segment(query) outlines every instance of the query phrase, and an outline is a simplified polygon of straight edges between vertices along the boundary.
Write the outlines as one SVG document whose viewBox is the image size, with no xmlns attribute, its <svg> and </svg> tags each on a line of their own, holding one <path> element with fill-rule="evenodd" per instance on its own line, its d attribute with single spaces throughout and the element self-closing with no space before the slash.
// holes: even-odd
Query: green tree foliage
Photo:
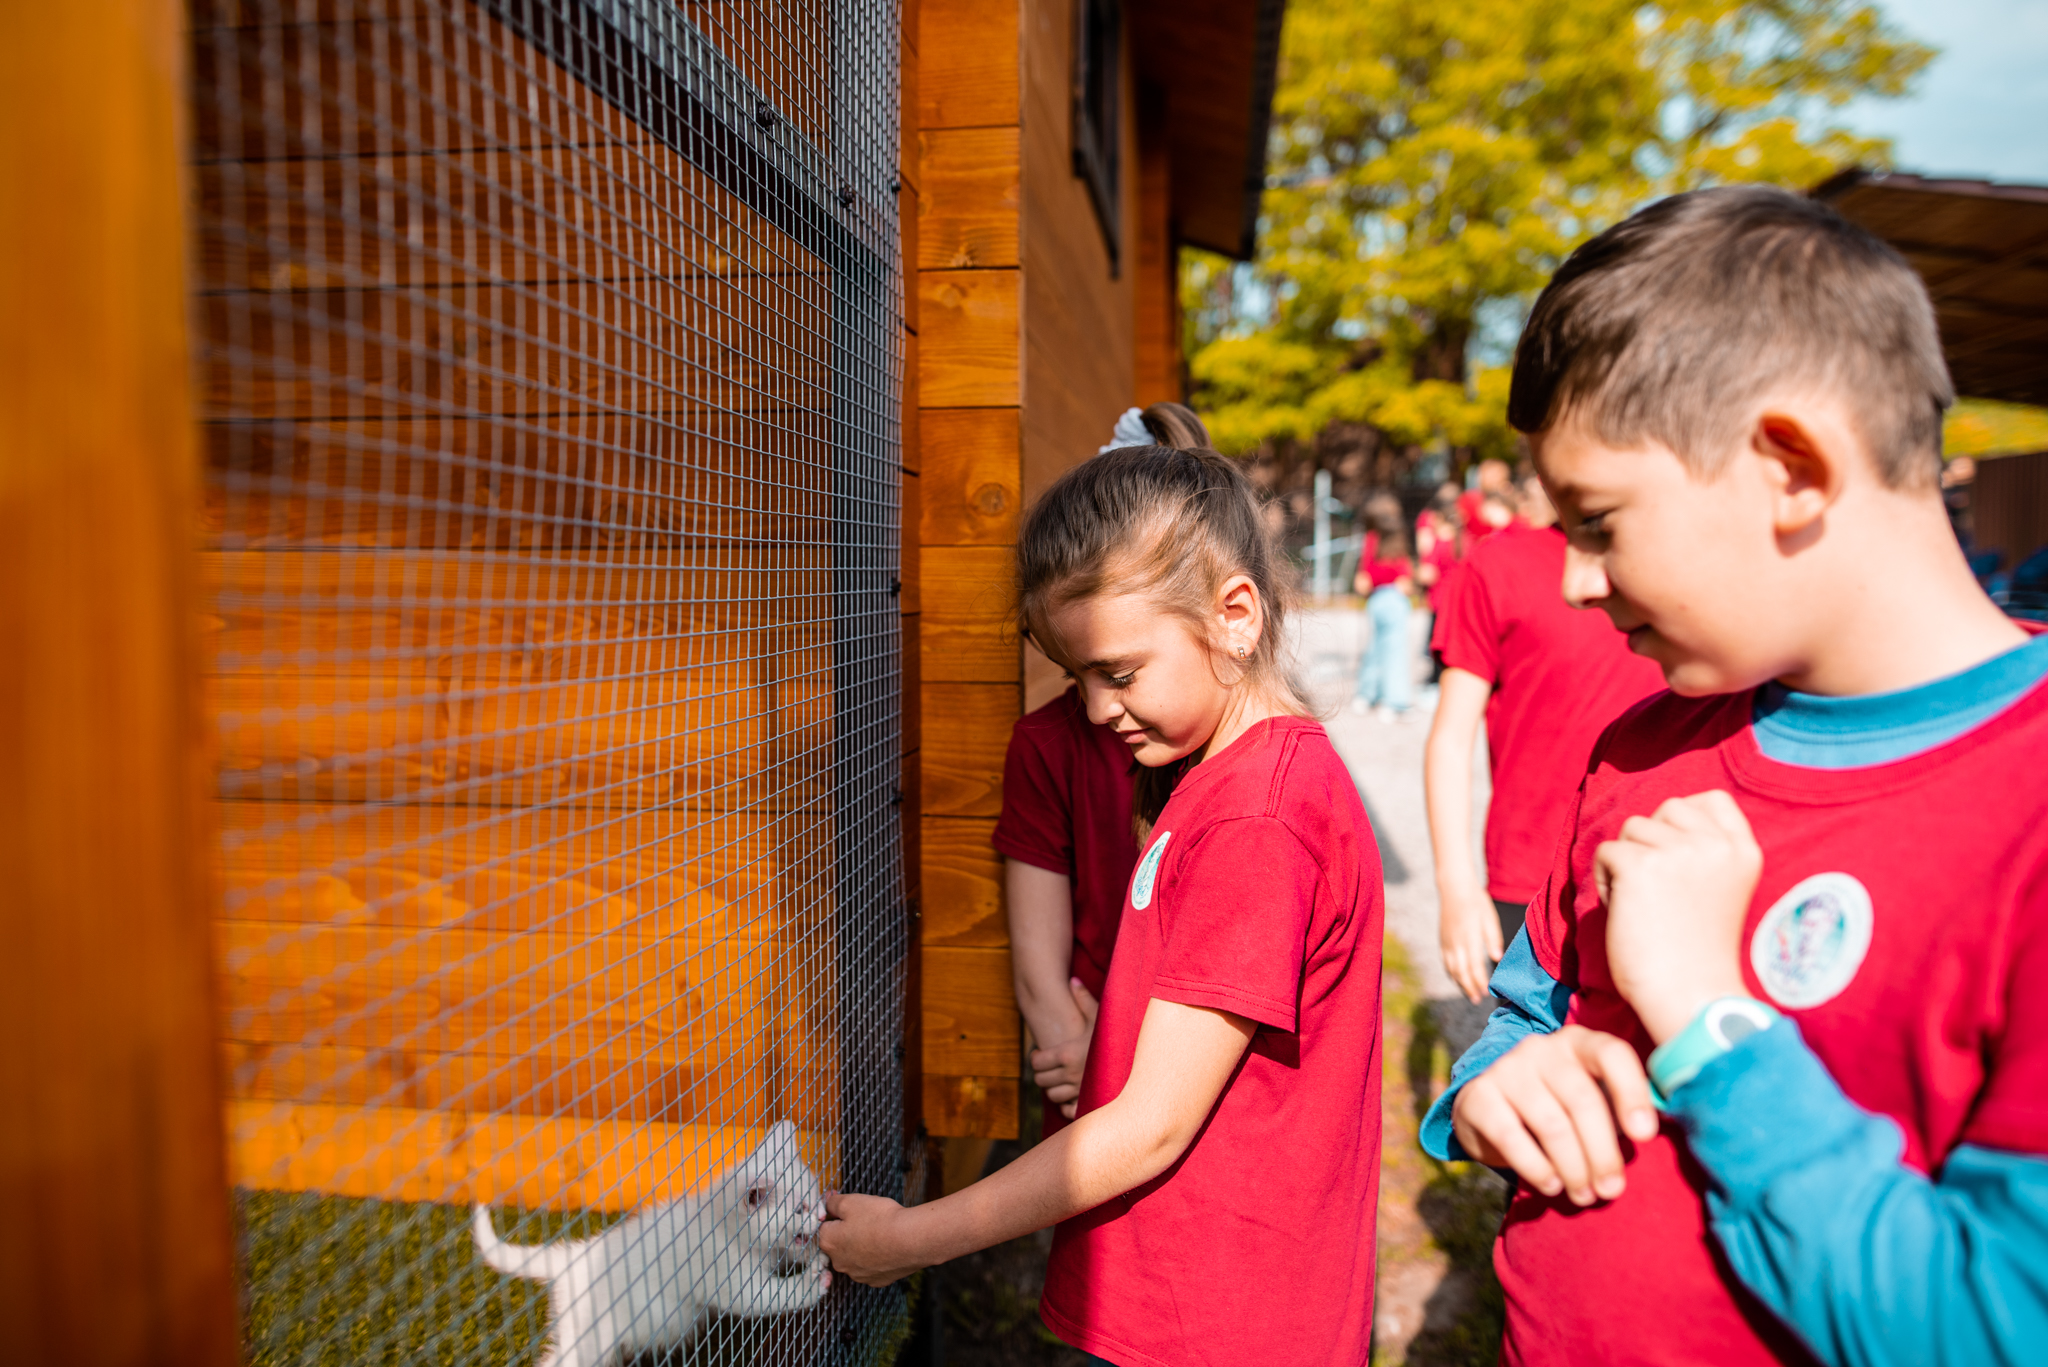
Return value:
<svg viewBox="0 0 2048 1367">
<path fill-rule="evenodd" d="M 1834 126 L 1830 114 L 1856 95 L 1899 95 L 1934 53 L 1890 29 L 1875 5 L 1849 0 L 1410 0 L 1290 0 L 1276 101 L 1271 173 L 1249 307 L 1227 262 L 1191 253 L 1182 278 L 1197 399 L 1224 450 L 1304 442 L 1333 423 L 1367 424 L 1401 446 L 1443 442 L 1479 455 L 1509 450 L 1503 369 L 1467 366 L 1475 329 L 1512 320 L 1572 246 L 1649 200 L 1680 189 L 1739 180 L 1807 187 L 1847 164 L 1886 165 L 1890 146 Z"/>
</svg>

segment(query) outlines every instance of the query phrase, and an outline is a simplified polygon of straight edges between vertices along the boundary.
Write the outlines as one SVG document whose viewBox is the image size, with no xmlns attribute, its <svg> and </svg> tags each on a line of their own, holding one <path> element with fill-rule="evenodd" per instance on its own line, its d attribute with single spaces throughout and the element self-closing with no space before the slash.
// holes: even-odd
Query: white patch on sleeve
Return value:
<svg viewBox="0 0 2048 1367">
<path fill-rule="evenodd" d="M 1767 911 L 1754 932 L 1750 947 L 1750 962 L 1764 989 L 1780 1006 L 1805 1009 L 1826 1002 L 1845 989 L 1860 968 L 1872 940 L 1874 917 L 1872 899 L 1862 882 L 1847 873 L 1829 872 L 1811 876 L 1792 887 Z"/>
<path fill-rule="evenodd" d="M 1146 909 L 1151 903 L 1158 869 L 1164 850 L 1171 835 L 1169 831 L 1161 834 L 1143 857 L 1135 871 L 1131 888 L 1132 905 L 1136 909 Z"/>
</svg>

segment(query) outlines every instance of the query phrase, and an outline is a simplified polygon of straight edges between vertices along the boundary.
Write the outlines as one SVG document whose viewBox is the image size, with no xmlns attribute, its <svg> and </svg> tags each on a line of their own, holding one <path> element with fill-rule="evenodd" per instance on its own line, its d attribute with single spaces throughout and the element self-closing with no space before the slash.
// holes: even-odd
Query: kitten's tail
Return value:
<svg viewBox="0 0 2048 1367">
<path fill-rule="evenodd" d="M 521 1245 L 505 1243 L 496 1232 L 488 1205 L 477 1204 L 472 1227 L 479 1257 L 489 1266 L 505 1275 L 539 1279 L 553 1278 L 565 1270 L 572 1250 L 562 1245 Z"/>
</svg>

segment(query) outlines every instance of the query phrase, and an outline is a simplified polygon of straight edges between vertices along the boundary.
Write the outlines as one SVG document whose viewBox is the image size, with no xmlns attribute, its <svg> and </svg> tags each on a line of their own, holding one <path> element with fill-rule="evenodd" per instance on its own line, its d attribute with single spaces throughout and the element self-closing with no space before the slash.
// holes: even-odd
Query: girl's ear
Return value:
<svg viewBox="0 0 2048 1367">
<path fill-rule="evenodd" d="M 1235 574 L 1226 579 L 1218 590 L 1218 618 L 1219 636 L 1224 653 L 1234 660 L 1245 661 L 1256 652 L 1263 630 L 1263 605 L 1257 586 L 1247 575 Z"/>
</svg>

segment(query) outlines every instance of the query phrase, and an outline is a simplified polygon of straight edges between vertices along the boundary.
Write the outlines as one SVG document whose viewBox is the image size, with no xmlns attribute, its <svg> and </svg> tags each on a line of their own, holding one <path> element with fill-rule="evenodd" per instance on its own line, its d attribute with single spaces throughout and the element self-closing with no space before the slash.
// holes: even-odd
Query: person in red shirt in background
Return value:
<svg viewBox="0 0 2048 1367">
<path fill-rule="evenodd" d="M 1078 691 L 1072 687 L 1016 723 L 1005 757 L 1002 811 L 991 843 L 1005 858 L 1005 888 L 1016 998 L 1034 1043 L 1033 1068 L 1044 1095 L 1041 1109 L 1044 1137 L 1054 1135 L 1073 1114 L 1117 934 L 1125 891 L 1139 856 L 1133 822 L 1134 783 L 1129 748 L 1109 727 L 1090 722 Z M 1164 403 L 1122 414 L 1107 449 L 1157 443 L 1181 449 L 1207 448 L 1210 438 L 1199 418 L 1182 404 Z"/>
<path fill-rule="evenodd" d="M 1045 1067 L 1033 1066 L 1044 1095 L 1043 1135 L 1056 1133 L 1073 1111 L 1119 926 L 1124 893 L 1139 854 L 1132 825 L 1133 782 L 1129 749 L 1108 727 L 1090 723 L 1078 692 L 1071 687 L 1015 724 L 1004 763 L 1003 808 L 991 842 L 1005 858 L 1005 887 L 1016 996 L 1037 1055 L 1048 1055 Z"/>
<path fill-rule="evenodd" d="M 1510 524 L 1515 508 L 1513 482 L 1508 465 L 1502 460 L 1489 458 L 1480 462 L 1476 470 L 1474 486 L 1458 495 L 1457 508 L 1465 533 L 1464 552 L 1468 555 L 1489 536 Z M 1495 507 L 1488 509 L 1489 499 Z"/>
<path fill-rule="evenodd" d="M 1460 557 L 1456 486 L 1447 482 L 1438 491 L 1431 504 L 1418 515 L 1416 527 L 1416 583 L 1424 592 L 1423 625 L 1418 635 L 1430 642 L 1431 668 L 1429 683 L 1439 682 L 1443 665 L 1440 652 L 1436 649 L 1434 627 L 1455 577 Z"/>
<path fill-rule="evenodd" d="M 1367 532 L 1365 559 L 1354 577 L 1354 592 L 1366 595 L 1371 638 L 1362 659 L 1352 706 L 1359 714 L 1376 707 L 1383 721 L 1398 719 L 1412 707 L 1414 678 L 1411 594 L 1417 574 L 1406 529 L 1402 524 L 1398 504 L 1388 498 L 1386 507 L 1373 510 L 1373 528 Z"/>
<path fill-rule="evenodd" d="M 1444 662 L 1438 705 L 1425 749 L 1424 778 L 1440 905 L 1440 941 L 1447 973 L 1472 1002 L 1485 1001 L 1492 966 L 1522 927 L 1525 910 L 1549 871 L 1551 852 L 1601 730 L 1631 705 L 1665 686 L 1656 665 L 1629 652 L 1627 640 L 1602 614 L 1576 611 L 1561 596 L 1567 541 L 1541 485 L 1533 477 L 1524 480 L 1521 514 L 1472 550 L 1437 623 L 1434 643 Z M 1492 789 L 1484 836 L 1487 883 L 1482 887 L 1470 857 L 1473 755 L 1482 719 L 1486 729 Z M 1484 495 L 1489 508 L 1504 495 Z"/>
</svg>

